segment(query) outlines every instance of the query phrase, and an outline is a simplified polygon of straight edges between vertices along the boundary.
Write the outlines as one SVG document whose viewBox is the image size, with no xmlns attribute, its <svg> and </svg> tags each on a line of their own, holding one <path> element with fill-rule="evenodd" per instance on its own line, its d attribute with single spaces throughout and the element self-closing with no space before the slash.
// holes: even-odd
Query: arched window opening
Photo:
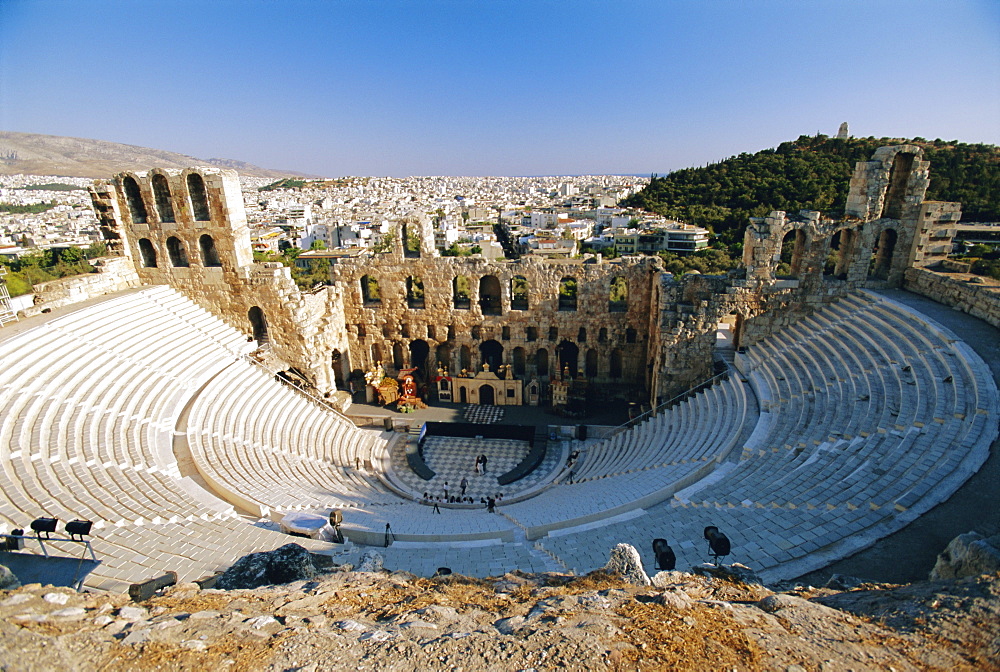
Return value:
<svg viewBox="0 0 1000 672">
<path fill-rule="evenodd" d="M 428 379 L 428 373 L 427 360 L 430 350 L 430 348 L 426 341 L 420 339 L 409 342 L 410 366 L 418 370 L 421 383 L 425 383 Z"/>
<path fill-rule="evenodd" d="M 459 309 L 469 309 L 471 305 L 471 298 L 469 277 L 463 275 L 459 275 L 454 278 L 452 283 L 453 287 L 453 300 L 454 308 Z"/>
<path fill-rule="evenodd" d="M 335 385 L 338 389 L 346 389 L 346 383 L 345 370 L 350 371 L 349 365 L 339 349 L 336 349 L 331 352 L 331 367 L 334 373 Z"/>
<path fill-rule="evenodd" d="M 153 176 L 151 181 L 158 215 L 161 222 L 168 223 L 175 222 L 175 217 L 172 205 L 169 187 L 166 177 L 156 172 Z"/>
<path fill-rule="evenodd" d="M 193 215 L 196 221 L 210 221 L 210 211 L 207 194 L 203 178 L 200 174 L 194 173 L 189 173 L 186 179 L 189 198 Z"/>
<path fill-rule="evenodd" d="M 512 363 L 514 375 L 522 378 L 526 372 L 526 357 L 524 347 L 515 347 L 512 353 Z"/>
<path fill-rule="evenodd" d="M 626 343 L 637 343 L 637 331 L 633 328 L 626 328 Z"/>
<path fill-rule="evenodd" d="M 501 340 L 508 341 L 511 337 L 510 327 L 505 325 L 501 329 Z"/>
<path fill-rule="evenodd" d="M 558 308 L 559 311 L 577 311 L 577 282 L 575 278 L 569 277 L 565 277 L 561 279 L 559 287 Z"/>
<path fill-rule="evenodd" d="M 523 276 L 518 275 L 513 277 L 511 281 L 511 310 L 529 310 L 528 284 L 527 279 Z"/>
<path fill-rule="evenodd" d="M 400 323 L 400 333 L 401 337 L 409 339 L 410 337 L 410 331 L 409 324 L 405 323 Z"/>
<path fill-rule="evenodd" d="M 616 276 L 611 281 L 609 295 L 609 301 L 608 308 L 609 312 L 626 312 L 628 305 L 628 286 L 626 278 L 622 276 Z"/>
<path fill-rule="evenodd" d="M 138 244 L 143 267 L 152 268 L 157 266 L 157 258 L 156 251 L 151 241 L 146 238 L 139 238 Z"/>
<path fill-rule="evenodd" d="M 897 234 L 895 230 L 891 228 L 887 228 L 880 235 L 873 252 L 870 267 L 869 276 L 875 279 L 883 280 L 887 280 L 891 270 L 893 257 L 897 240 Z"/>
<path fill-rule="evenodd" d="M 393 366 L 398 371 L 406 367 L 406 363 L 405 363 L 403 347 L 401 343 L 397 341 L 398 342 L 393 343 L 392 349 L 393 359 Z"/>
<path fill-rule="evenodd" d="M 401 232 L 403 243 L 404 258 L 420 258 L 421 254 L 420 238 L 419 233 L 419 224 L 411 222 L 404 222 L 401 226 Z"/>
<path fill-rule="evenodd" d="M 536 353 L 535 359 L 536 371 L 537 376 L 541 378 L 544 377 L 548 377 L 549 373 L 548 351 L 544 348 L 540 348 Z"/>
<path fill-rule="evenodd" d="M 366 338 L 367 332 L 365 326 L 361 324 L 357 324 L 357 335 L 360 340 Z"/>
<path fill-rule="evenodd" d="M 492 275 L 487 275 L 480 278 L 479 291 L 479 304 L 484 315 L 502 315 L 501 288 L 500 283 L 497 277 Z"/>
<path fill-rule="evenodd" d="M 380 290 L 378 281 L 372 276 L 366 275 L 361 278 L 360 283 L 363 304 L 368 306 L 381 304 L 381 299 Z"/>
<path fill-rule="evenodd" d="M 189 267 L 189 262 L 183 244 L 178 237 L 170 236 L 166 242 L 167 250 L 171 265 L 175 267 Z"/>
<path fill-rule="evenodd" d="M 462 345 L 460 349 L 460 361 L 459 363 L 462 370 L 468 371 L 472 370 L 471 349 L 466 345 Z"/>
<path fill-rule="evenodd" d="M 795 279 L 799 276 L 802 258 L 805 247 L 805 234 L 803 230 L 799 229 L 790 231 L 783 237 L 779 263 L 775 273 L 776 277 L 787 279 Z"/>
<path fill-rule="evenodd" d="M 384 338 L 389 339 L 393 338 L 394 332 L 394 325 L 393 325 L 387 323 L 382 326 L 382 334 Z"/>
<path fill-rule="evenodd" d="M 207 234 L 203 234 L 199 240 L 199 245 L 201 253 L 203 267 L 221 267 L 221 262 L 213 237 Z"/>
<path fill-rule="evenodd" d="M 548 332 L 548 341 L 556 341 L 558 338 L 558 328 L 555 326 L 550 326 Z"/>
<path fill-rule="evenodd" d="M 578 346 L 570 341 L 564 340 L 557 347 L 557 354 L 559 362 L 559 369 L 563 376 L 567 375 L 571 378 L 576 377 L 579 371 L 579 350 Z"/>
<path fill-rule="evenodd" d="M 603 327 L 599 329 L 598 343 L 606 343 L 608 339 L 608 332 L 607 328 Z"/>
<path fill-rule="evenodd" d="M 253 338 L 260 346 L 268 342 L 268 330 L 265 316 L 261 308 L 257 306 L 252 306 L 248 312 L 248 317 L 251 324 Z"/>
<path fill-rule="evenodd" d="M 455 341 L 455 329 L 453 325 L 449 325 L 447 329 L 447 339 L 445 340 L 451 341 Z"/>
<path fill-rule="evenodd" d="M 147 223 L 147 213 L 140 189 L 135 179 L 130 176 L 126 176 L 123 180 L 123 185 L 127 202 L 133 223 L 140 224 Z"/>
<path fill-rule="evenodd" d="M 428 339 L 436 340 L 436 327 L 433 325 L 426 325 L 426 335 Z"/>
<path fill-rule="evenodd" d="M 481 343 L 480 348 L 481 360 L 482 364 L 488 364 L 490 372 L 497 373 L 501 364 L 503 363 L 503 346 L 495 340 L 491 339 Z"/>
<path fill-rule="evenodd" d="M 913 153 L 900 152 L 895 155 L 890 169 L 887 189 L 883 204 L 882 218 L 901 219 L 906 188 L 915 158 Z"/>
<path fill-rule="evenodd" d="M 837 264 L 835 271 L 836 276 L 840 279 L 846 280 L 849 269 L 856 254 L 857 242 L 859 238 L 860 229 L 856 230 L 850 229 L 844 229 L 840 231 L 841 234 Z"/>
<path fill-rule="evenodd" d="M 425 305 L 424 298 L 424 287 L 422 281 L 419 277 L 409 276 L 406 281 L 406 295 L 408 307 L 412 309 L 423 309 Z"/>
<path fill-rule="evenodd" d="M 371 356 L 372 360 L 371 362 L 373 366 L 377 365 L 383 362 L 383 358 L 381 346 L 379 343 L 373 343 L 370 348 Z"/>
<path fill-rule="evenodd" d="M 598 377 L 598 354 L 596 349 L 592 348 L 587 351 L 586 358 L 586 365 L 585 374 L 588 379 L 592 379 Z"/>
<path fill-rule="evenodd" d="M 577 342 L 582 343 L 586 342 L 587 338 L 587 333 L 585 327 L 580 327 L 578 331 L 577 338 Z"/>
<path fill-rule="evenodd" d="M 527 342 L 533 342 L 537 340 L 538 336 L 537 327 L 530 326 L 526 328 L 526 336 L 525 338 Z"/>
<path fill-rule="evenodd" d="M 470 330 L 470 335 L 473 340 L 480 340 L 482 332 L 480 325 L 473 325 Z"/>
<path fill-rule="evenodd" d="M 838 261 L 842 252 L 840 252 L 842 240 L 845 230 L 838 230 L 831 236 L 829 250 L 824 265 L 823 273 L 824 277 L 834 277 L 836 274 Z"/>
<path fill-rule="evenodd" d="M 620 350 L 615 349 L 610 353 L 609 370 L 609 377 L 612 379 L 621 379 L 623 374 L 622 354 Z"/>
<path fill-rule="evenodd" d="M 439 344 L 436 349 L 435 356 L 437 361 L 438 367 L 442 369 L 447 373 L 451 371 L 451 362 L 452 350 L 450 345 L 446 344 Z"/>
</svg>

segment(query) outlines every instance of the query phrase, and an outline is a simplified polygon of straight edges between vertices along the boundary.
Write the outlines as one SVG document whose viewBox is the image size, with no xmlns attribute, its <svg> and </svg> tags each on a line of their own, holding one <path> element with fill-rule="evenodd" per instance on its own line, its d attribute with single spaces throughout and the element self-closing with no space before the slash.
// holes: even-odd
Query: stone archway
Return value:
<svg viewBox="0 0 1000 672">
<path fill-rule="evenodd" d="M 427 360 L 430 350 L 428 343 L 421 339 L 410 341 L 409 345 L 410 361 L 410 366 L 417 369 L 423 382 L 429 381 Z"/>
<path fill-rule="evenodd" d="M 491 339 L 481 343 L 480 348 L 481 360 L 482 364 L 489 364 L 489 370 L 494 373 L 498 372 L 500 366 L 503 362 L 503 346 L 495 340 Z"/>
<path fill-rule="evenodd" d="M 268 330 L 265 316 L 261 308 L 257 306 L 252 306 L 248 312 L 248 318 L 251 324 L 253 338 L 261 345 L 268 342 Z"/>
<path fill-rule="evenodd" d="M 479 403 L 491 405 L 495 404 L 495 392 L 492 386 L 487 384 L 482 384 L 479 389 Z"/>
<path fill-rule="evenodd" d="M 570 377 L 576 377 L 579 370 L 579 349 L 576 344 L 567 340 L 563 340 L 557 347 L 557 355 L 559 363 L 559 372 L 562 373 L 568 368 Z"/>
</svg>

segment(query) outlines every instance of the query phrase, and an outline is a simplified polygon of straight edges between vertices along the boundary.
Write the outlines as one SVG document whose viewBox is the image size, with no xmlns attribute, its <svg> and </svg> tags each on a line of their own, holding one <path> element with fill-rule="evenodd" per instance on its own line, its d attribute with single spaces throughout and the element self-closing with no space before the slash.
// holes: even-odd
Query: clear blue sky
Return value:
<svg viewBox="0 0 1000 672">
<path fill-rule="evenodd" d="M 802 134 L 833 133 L 846 120 L 855 135 L 940 138 L 1000 144 L 1000 3 L 996 0 L 791 0 L 787 1 L 557 0 L 259 0 L 148 0 L 110 1 L 0 0 L 0 130 L 95 138 L 181 152 L 203 158 L 236 158 L 263 166 L 326 175 L 513 175 L 664 172 L 773 146 Z"/>
</svg>

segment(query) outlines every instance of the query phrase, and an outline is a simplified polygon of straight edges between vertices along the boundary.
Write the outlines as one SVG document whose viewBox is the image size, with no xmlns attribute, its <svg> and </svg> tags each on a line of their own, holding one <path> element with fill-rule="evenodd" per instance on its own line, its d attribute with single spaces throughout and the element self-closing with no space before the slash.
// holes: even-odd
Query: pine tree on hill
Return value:
<svg viewBox="0 0 1000 672">
<path fill-rule="evenodd" d="M 963 206 L 963 221 L 1000 221 L 1000 150 L 997 146 L 940 140 L 876 138 L 872 137 L 840 139 L 819 135 L 808 136 L 751 154 L 744 153 L 705 167 L 678 170 L 662 177 L 654 176 L 643 190 L 623 201 L 620 205 L 641 208 L 669 217 L 710 229 L 726 244 L 740 243 L 749 217 L 762 216 L 773 210 L 796 212 L 803 209 L 822 211 L 825 215 L 838 216 L 844 211 L 850 178 L 856 161 L 868 161 L 879 146 L 912 143 L 923 148 L 925 159 L 931 161 L 931 181 L 926 196 L 928 200 L 959 201 Z"/>
</svg>

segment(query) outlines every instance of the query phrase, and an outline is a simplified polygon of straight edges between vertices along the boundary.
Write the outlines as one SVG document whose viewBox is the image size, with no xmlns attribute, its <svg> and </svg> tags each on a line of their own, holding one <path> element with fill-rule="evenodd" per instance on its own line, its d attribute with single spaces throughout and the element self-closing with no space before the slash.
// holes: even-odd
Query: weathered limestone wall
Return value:
<svg viewBox="0 0 1000 672">
<path fill-rule="evenodd" d="M 325 288 L 314 294 L 301 292 L 292 280 L 289 269 L 277 263 L 254 264 L 239 179 L 235 171 L 212 168 L 192 168 L 181 171 L 155 169 L 146 173 L 122 173 L 110 181 L 97 181 L 90 192 L 105 235 L 119 235 L 120 248 L 131 255 L 125 258 L 142 284 L 169 284 L 242 332 L 268 341 L 277 356 L 309 377 L 321 392 L 333 391 L 342 358 L 335 362 L 333 352 L 347 350 L 340 298 L 335 288 Z M 249 315 L 254 307 L 262 311 L 265 329 L 253 324 Z"/>
<path fill-rule="evenodd" d="M 140 286 L 141 282 L 129 259 L 118 257 L 105 257 L 96 261 L 97 273 L 67 277 L 39 284 L 34 288 L 36 304 L 18 313 L 24 317 L 29 317 L 40 313 L 44 310 L 70 305 L 115 292 Z"/>
<path fill-rule="evenodd" d="M 381 362 L 389 369 L 420 368 L 429 380 L 440 366 L 453 375 L 479 373 L 485 363 L 510 366 L 525 385 L 534 379 L 546 400 L 549 386 L 568 367 L 570 376 L 583 375 L 598 395 L 653 402 L 664 401 L 711 376 L 719 321 L 733 322 L 737 346 L 746 346 L 775 334 L 817 308 L 858 287 L 902 285 L 903 280 L 946 297 L 948 291 L 911 270 L 946 256 L 961 209 L 957 203 L 922 202 L 930 174 L 919 147 L 904 145 L 877 149 L 871 161 L 857 164 L 844 218 L 837 221 L 808 210 L 792 215 L 777 211 L 751 221 L 745 236 L 744 268 L 722 276 L 669 276 L 656 258 L 627 258 L 601 263 L 526 257 L 517 261 L 439 257 L 433 247 L 433 230 L 426 218 L 406 217 L 399 223 L 390 252 L 333 264 L 330 286 L 309 293 L 297 289 L 288 269 L 277 263 L 254 264 L 240 186 L 235 172 L 211 167 L 120 174 L 111 181 L 96 181 L 90 192 L 103 234 L 125 265 L 132 264 L 128 282 L 172 285 L 249 336 L 268 341 L 276 355 L 312 380 L 322 393 L 345 387 L 347 378 Z M 627 286 L 627 299 L 612 304 L 612 286 Z M 455 295 L 458 282 L 468 287 L 466 300 Z M 575 301 L 566 285 L 575 282 Z M 969 299 L 970 312 L 981 300 Z"/>
<path fill-rule="evenodd" d="M 500 353 L 500 363 L 513 366 L 516 374 L 527 382 L 534 374 L 544 384 L 566 365 L 607 389 L 646 389 L 651 287 L 659 273 L 655 259 L 623 260 L 590 265 L 574 260 L 546 260 L 530 256 L 515 261 L 441 257 L 406 258 L 398 248 L 392 253 L 364 260 L 339 262 L 332 270 L 335 283 L 342 293 L 353 366 L 367 368 L 380 360 L 393 369 L 426 366 L 432 372 L 441 365 L 454 375 L 463 370 L 479 371 L 492 350 Z M 623 277 L 628 288 L 628 300 L 622 307 L 609 305 L 611 283 L 615 277 Z M 560 285 L 567 277 L 577 281 L 575 308 L 560 304 Z M 364 300 L 362 278 L 377 281 L 379 300 Z M 527 305 L 518 305 L 513 288 L 515 278 L 527 284 Z M 469 301 L 456 303 L 456 284 L 460 276 L 467 280 Z M 422 283 L 422 300 L 412 289 Z M 415 361 L 426 347 L 426 361 Z"/>
<path fill-rule="evenodd" d="M 1000 328 L 1000 283 L 976 276 L 952 277 L 923 268 L 911 268 L 906 271 L 904 287 L 908 290 L 920 294 L 945 305 L 951 306 Z M 968 278 L 976 278 L 979 282 L 969 282 Z"/>
</svg>

